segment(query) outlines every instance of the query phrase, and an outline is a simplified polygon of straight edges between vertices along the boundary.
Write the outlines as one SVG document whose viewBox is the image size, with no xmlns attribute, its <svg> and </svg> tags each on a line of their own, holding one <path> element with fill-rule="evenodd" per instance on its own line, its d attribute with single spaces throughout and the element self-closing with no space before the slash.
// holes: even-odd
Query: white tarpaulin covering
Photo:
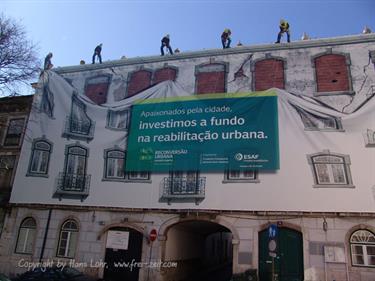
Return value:
<svg viewBox="0 0 375 281">
<path fill-rule="evenodd" d="M 11 199 L 13 203 L 69 204 L 78 205 L 141 208 L 170 208 L 241 210 L 308 211 L 334 211 L 375 212 L 375 206 L 373 188 L 375 184 L 374 145 L 375 118 L 374 120 L 375 100 L 371 99 L 354 113 L 346 114 L 338 112 L 320 103 L 312 98 L 294 95 L 283 90 L 275 89 L 278 96 L 279 137 L 280 149 L 280 171 L 259 172 L 257 179 L 228 180 L 224 171 L 212 173 L 200 173 L 199 177 L 205 178 L 204 191 L 199 200 L 188 194 L 179 198 L 173 196 L 163 200 L 165 178 L 170 175 L 151 173 L 151 177 L 142 181 L 105 181 L 105 150 L 117 147 L 126 151 L 127 132 L 123 130 L 112 130 L 108 128 L 108 111 L 122 111 L 130 107 L 135 100 L 142 99 L 190 95 L 175 82 L 167 81 L 158 84 L 136 95 L 118 102 L 97 105 L 77 90 L 63 78 L 54 72 L 48 72 L 35 97 L 22 149 Z M 59 175 L 65 171 L 67 146 L 78 144 L 87 149 L 86 174 L 91 175 L 88 193 L 80 199 L 56 195 Z M 52 143 L 51 156 L 47 176 L 28 176 L 33 143 L 34 139 L 45 139 Z M 87 133 L 93 137 L 82 138 L 67 134 L 67 117 L 74 116 L 90 123 Z M 319 158 L 319 153 L 325 154 Z"/>
</svg>

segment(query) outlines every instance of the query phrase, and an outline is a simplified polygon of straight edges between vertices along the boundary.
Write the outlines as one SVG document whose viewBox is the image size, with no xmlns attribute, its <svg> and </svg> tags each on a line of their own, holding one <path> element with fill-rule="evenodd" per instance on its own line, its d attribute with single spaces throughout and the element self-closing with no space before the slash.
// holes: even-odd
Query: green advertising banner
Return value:
<svg viewBox="0 0 375 281">
<path fill-rule="evenodd" d="M 131 116 L 131 125 L 128 140 L 126 163 L 125 171 L 147 171 L 162 172 L 179 170 L 183 171 L 198 170 L 202 171 L 243 170 L 274 170 L 279 168 L 278 118 L 277 109 L 277 94 L 271 90 L 266 92 L 244 93 L 210 94 L 193 96 L 143 100 L 133 105 Z"/>
</svg>

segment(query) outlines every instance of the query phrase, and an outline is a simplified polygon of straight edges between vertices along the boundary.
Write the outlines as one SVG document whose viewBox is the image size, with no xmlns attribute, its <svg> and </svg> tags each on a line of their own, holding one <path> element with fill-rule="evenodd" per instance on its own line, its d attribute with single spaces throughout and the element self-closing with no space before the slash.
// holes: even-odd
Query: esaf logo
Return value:
<svg viewBox="0 0 375 281">
<path fill-rule="evenodd" d="M 245 160 L 243 161 L 250 160 L 255 160 L 259 158 L 259 154 L 248 154 L 236 153 L 234 156 L 235 160 L 240 161 Z"/>
</svg>

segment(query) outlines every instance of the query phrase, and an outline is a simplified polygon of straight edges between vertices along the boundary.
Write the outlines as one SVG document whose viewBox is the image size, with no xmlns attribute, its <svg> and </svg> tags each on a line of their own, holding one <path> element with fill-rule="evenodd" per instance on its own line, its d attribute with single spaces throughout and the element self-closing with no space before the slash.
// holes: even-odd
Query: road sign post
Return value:
<svg viewBox="0 0 375 281">
<path fill-rule="evenodd" d="M 269 242 L 268 244 L 269 256 L 273 257 L 272 258 L 272 281 L 276 281 L 275 278 L 275 258 L 277 258 L 277 246 L 278 248 L 277 242 L 278 230 L 278 226 L 275 224 L 271 224 L 268 229 L 268 234 Z"/>
<path fill-rule="evenodd" d="M 157 236 L 157 231 L 156 229 L 152 229 L 150 232 L 149 236 L 150 246 L 149 262 L 148 266 L 147 277 L 147 281 L 149 280 L 150 271 L 150 267 L 152 255 L 152 250 L 153 242 L 156 240 Z"/>
</svg>

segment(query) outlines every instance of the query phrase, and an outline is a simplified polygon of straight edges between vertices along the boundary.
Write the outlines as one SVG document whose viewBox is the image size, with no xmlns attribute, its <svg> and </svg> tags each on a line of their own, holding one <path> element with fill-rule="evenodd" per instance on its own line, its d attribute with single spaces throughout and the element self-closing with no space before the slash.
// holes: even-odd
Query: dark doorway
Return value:
<svg viewBox="0 0 375 281">
<path fill-rule="evenodd" d="M 223 226 L 213 222 L 198 220 L 179 222 L 168 229 L 167 236 L 164 261 L 169 262 L 174 262 L 178 265 L 173 268 L 163 268 L 163 280 L 168 281 L 172 280 L 177 281 L 227 281 L 231 280 L 232 274 L 232 261 L 233 257 L 232 234 L 230 230 Z"/>
<path fill-rule="evenodd" d="M 304 281 L 303 248 L 302 235 L 300 232 L 287 228 L 279 228 L 278 234 L 276 238 L 277 245 L 276 256 L 274 259 L 269 255 L 268 242 L 269 244 L 268 229 L 259 232 L 259 273 L 260 281 Z M 274 273 L 277 277 L 273 280 L 272 277 L 272 268 L 274 269 Z"/>
<path fill-rule="evenodd" d="M 137 263 L 141 261 L 142 251 L 142 243 L 143 237 L 142 233 L 130 228 L 116 227 L 117 228 L 112 228 L 108 231 L 117 231 L 125 233 L 123 234 L 129 233 L 128 242 L 128 246 L 127 250 L 121 249 L 106 248 L 105 258 L 106 266 L 104 273 L 104 281 L 138 281 L 139 271 L 139 267 L 130 265 Z"/>
</svg>

